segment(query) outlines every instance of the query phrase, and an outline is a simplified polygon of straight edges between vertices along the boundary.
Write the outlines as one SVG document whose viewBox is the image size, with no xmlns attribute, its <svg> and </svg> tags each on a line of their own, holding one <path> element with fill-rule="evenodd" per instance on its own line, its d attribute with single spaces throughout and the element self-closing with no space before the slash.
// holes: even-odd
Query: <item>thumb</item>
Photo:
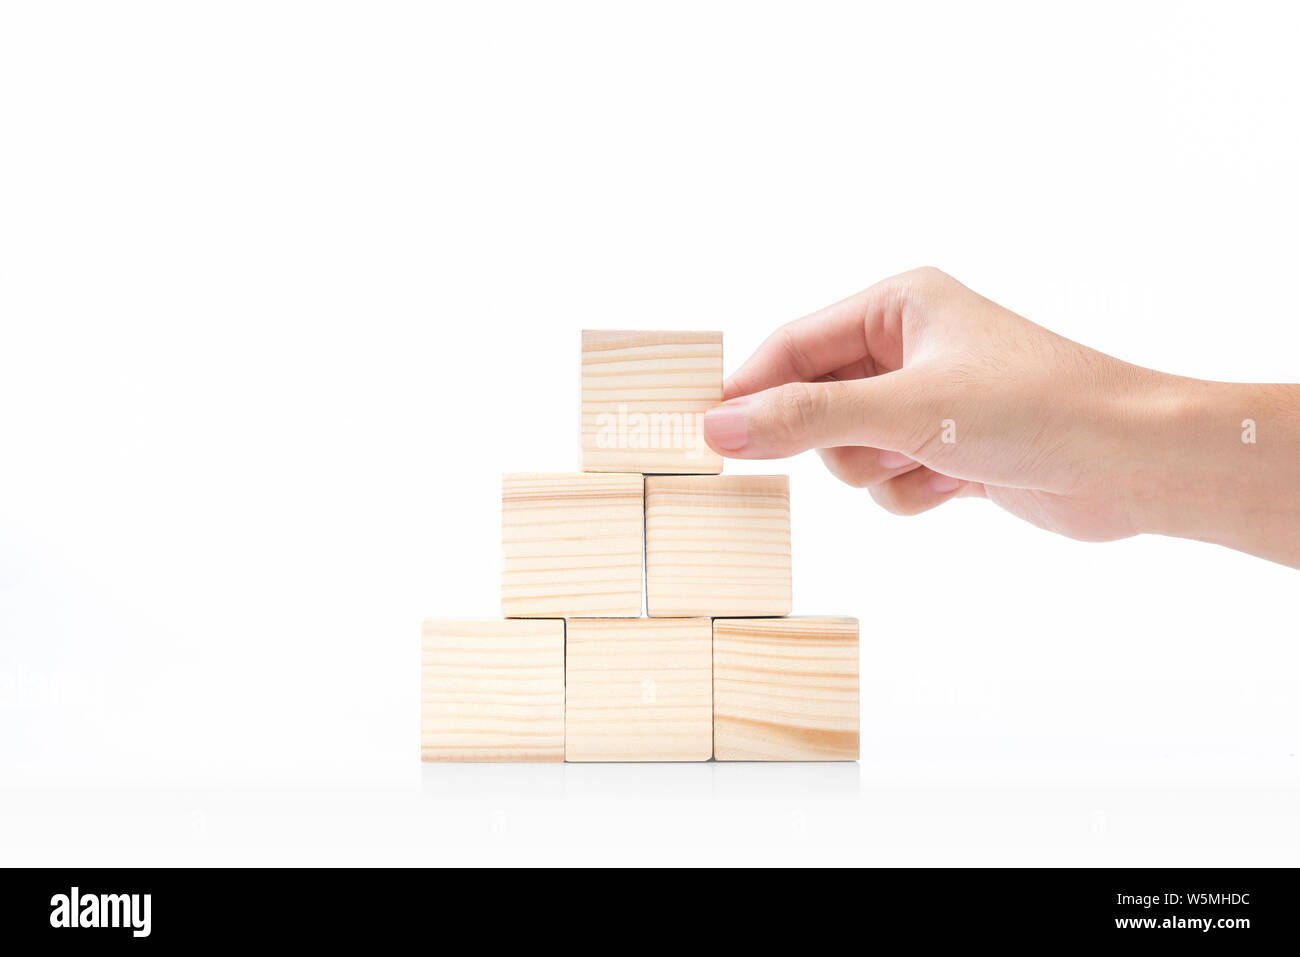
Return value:
<svg viewBox="0 0 1300 957">
<path fill-rule="evenodd" d="M 925 427 L 926 383 L 915 371 L 906 369 L 862 379 L 805 383 L 790 383 L 729 401 L 706 412 L 703 422 L 705 439 L 714 450 L 727 457 L 761 459 L 786 457 L 808 449 L 848 446 L 864 446 L 906 452 Z"/>
</svg>

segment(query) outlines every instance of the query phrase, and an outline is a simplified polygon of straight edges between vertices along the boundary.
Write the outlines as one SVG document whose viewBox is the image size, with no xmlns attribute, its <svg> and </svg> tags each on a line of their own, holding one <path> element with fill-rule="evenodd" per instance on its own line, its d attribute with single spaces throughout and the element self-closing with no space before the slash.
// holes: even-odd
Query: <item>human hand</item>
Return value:
<svg viewBox="0 0 1300 957">
<path fill-rule="evenodd" d="M 705 414 L 704 435 L 713 449 L 728 457 L 767 459 L 816 448 L 832 473 L 850 485 L 867 488 L 878 503 L 897 514 L 916 514 L 958 497 L 983 497 L 1038 526 L 1079 539 L 1099 542 L 1149 531 L 1215 541 L 1300 566 L 1300 507 L 1288 491 L 1300 486 L 1300 387 L 1200 382 L 1131 365 L 1063 338 L 985 299 L 936 269 L 920 269 L 894 277 L 776 331 L 724 385 L 724 404 Z M 1244 423 L 1265 419 L 1277 427 L 1269 450 L 1245 441 Z M 1249 496 L 1249 507 L 1215 522 L 1201 512 L 1231 512 L 1227 494 Z"/>
</svg>

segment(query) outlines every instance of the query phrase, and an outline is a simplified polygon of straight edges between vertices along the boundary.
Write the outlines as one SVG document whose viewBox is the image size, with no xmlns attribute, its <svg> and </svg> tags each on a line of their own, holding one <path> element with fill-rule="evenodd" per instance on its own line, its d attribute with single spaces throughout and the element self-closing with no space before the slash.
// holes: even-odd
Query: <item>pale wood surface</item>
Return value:
<svg viewBox="0 0 1300 957">
<path fill-rule="evenodd" d="M 714 622 L 714 711 L 715 759 L 720 760 L 777 760 L 802 761 L 858 760 L 859 754 L 859 625 L 854 618 L 798 618 L 774 619 L 719 619 Z"/>
<path fill-rule="evenodd" d="M 684 616 L 777 616 L 790 614 L 792 600 L 791 580 L 789 489 L 787 476 L 648 476 L 645 483 L 647 600 L 648 614 L 653 617 Z"/>
<path fill-rule="evenodd" d="M 472 621 L 434 620 L 424 622 L 422 636 L 422 711 L 421 748 L 424 761 L 499 762 L 558 762 L 563 760 L 565 712 L 564 661 L 565 621 L 516 619 Z"/>
<path fill-rule="evenodd" d="M 642 619 L 573 619 L 568 624 L 566 676 L 567 692 L 565 752 L 567 761 L 705 761 L 712 755 L 711 651 L 712 632 L 710 619 Z"/>
<path fill-rule="evenodd" d="M 643 477 L 638 474 L 576 474 L 506 474 L 502 486 L 502 614 L 507 617 L 636 617 L 642 612 L 643 502 Z"/>
<path fill-rule="evenodd" d="M 582 334 L 582 470 L 602 472 L 685 473 L 715 474 L 722 471 L 722 459 L 704 443 L 701 428 L 702 413 L 722 402 L 722 333 L 714 332 L 616 331 L 585 330 Z"/>
</svg>

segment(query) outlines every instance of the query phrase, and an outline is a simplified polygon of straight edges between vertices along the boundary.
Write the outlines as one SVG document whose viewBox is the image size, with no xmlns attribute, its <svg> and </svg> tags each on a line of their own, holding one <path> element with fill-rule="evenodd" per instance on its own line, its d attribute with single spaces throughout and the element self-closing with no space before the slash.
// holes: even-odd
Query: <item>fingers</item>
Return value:
<svg viewBox="0 0 1300 957">
<path fill-rule="evenodd" d="M 920 467 L 915 461 L 898 453 L 869 447 L 841 447 L 817 450 L 831 475 L 853 488 L 868 488 L 911 470 Z"/>
<path fill-rule="evenodd" d="M 938 390 L 931 385 L 932 377 L 925 368 L 917 367 L 852 381 L 794 382 L 732 400 L 705 413 L 704 438 L 714 450 L 729 457 L 757 459 L 786 457 L 808 449 L 858 446 L 910 451 L 934 418 L 929 409 Z"/>
<path fill-rule="evenodd" d="M 753 394 L 790 382 L 810 382 L 844 367 L 860 368 L 862 377 L 900 368 L 903 364 L 902 315 L 906 302 L 921 302 L 953 280 L 937 270 L 925 267 L 887 279 L 842 301 L 783 326 L 770 336 L 724 384 L 724 400 Z"/>
<path fill-rule="evenodd" d="M 870 494 L 877 504 L 894 514 L 906 516 L 919 514 L 957 497 L 986 497 L 982 483 L 964 481 L 937 473 L 926 467 L 920 467 L 870 487 Z"/>
<path fill-rule="evenodd" d="M 870 289 L 812 314 L 793 321 L 776 330 L 724 384 L 724 399 L 751 394 L 789 382 L 811 381 L 866 357 L 863 325 Z"/>
<path fill-rule="evenodd" d="M 898 453 L 863 447 L 818 449 L 829 471 L 846 484 L 859 488 L 868 488 L 877 503 L 892 513 L 905 516 L 919 514 L 952 499 L 962 497 L 987 497 L 982 483 L 965 481 L 938 473 Z"/>
</svg>

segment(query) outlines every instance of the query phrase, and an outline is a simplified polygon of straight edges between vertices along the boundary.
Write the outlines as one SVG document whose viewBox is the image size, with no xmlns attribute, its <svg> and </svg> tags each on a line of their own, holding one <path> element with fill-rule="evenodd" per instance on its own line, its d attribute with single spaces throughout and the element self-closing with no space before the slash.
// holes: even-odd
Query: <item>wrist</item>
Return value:
<svg viewBox="0 0 1300 957">
<path fill-rule="evenodd" d="M 1146 392 L 1135 399 L 1139 455 L 1126 483 L 1135 530 L 1212 542 L 1291 564 L 1300 564 L 1300 413 L 1299 386 L 1213 382 L 1158 374 Z"/>
</svg>

